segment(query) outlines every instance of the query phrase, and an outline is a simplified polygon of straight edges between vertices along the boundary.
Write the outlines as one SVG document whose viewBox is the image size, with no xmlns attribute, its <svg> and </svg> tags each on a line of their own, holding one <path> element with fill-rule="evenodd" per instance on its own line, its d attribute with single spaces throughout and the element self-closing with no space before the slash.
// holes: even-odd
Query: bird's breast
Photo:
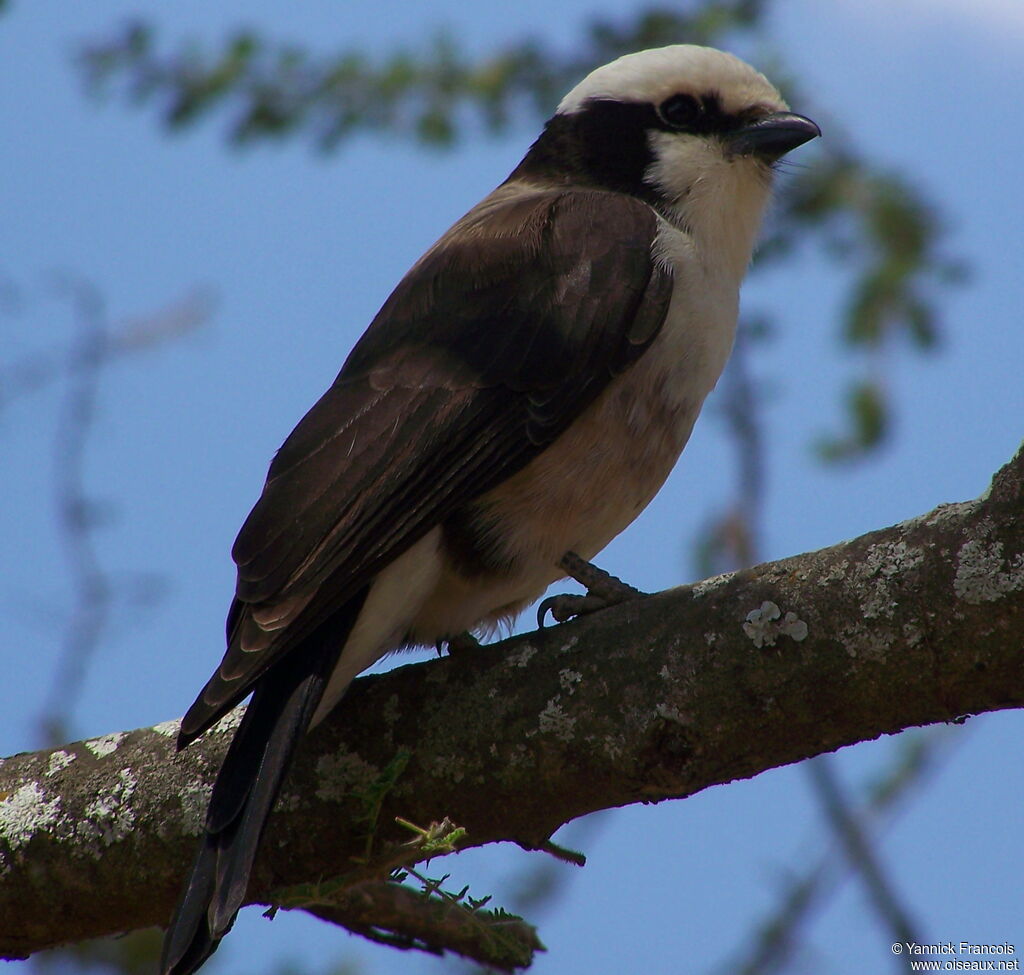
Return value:
<svg viewBox="0 0 1024 975">
<path fill-rule="evenodd" d="M 685 293 L 673 299 L 666 322 L 645 355 L 608 385 L 595 402 L 548 448 L 507 481 L 458 510 L 442 527 L 443 567 L 433 593 L 422 606 L 412 627 L 413 637 L 424 642 L 467 629 L 486 628 L 514 615 L 565 574 L 556 565 L 567 550 L 591 559 L 635 519 L 657 493 L 679 457 L 706 396 L 716 382 L 731 344 L 735 317 L 712 308 L 695 307 Z"/>
</svg>

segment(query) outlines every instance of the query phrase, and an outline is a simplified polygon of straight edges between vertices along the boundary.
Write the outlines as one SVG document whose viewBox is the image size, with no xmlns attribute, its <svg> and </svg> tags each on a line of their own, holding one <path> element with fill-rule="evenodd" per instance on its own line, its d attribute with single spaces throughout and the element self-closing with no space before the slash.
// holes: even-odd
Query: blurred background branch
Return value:
<svg viewBox="0 0 1024 975">
<path fill-rule="evenodd" d="M 62 646 L 49 693 L 41 708 L 39 722 L 41 739 L 51 745 L 73 738 L 73 711 L 91 660 L 101 645 L 115 601 L 151 605 L 163 587 L 154 577 L 126 579 L 108 571 L 103 565 L 93 535 L 113 514 L 110 504 L 96 499 L 86 486 L 86 464 L 90 436 L 94 434 L 103 370 L 111 361 L 175 339 L 202 325 L 209 314 L 210 296 L 198 291 L 152 315 L 110 326 L 100 290 L 86 280 L 64 273 L 54 276 L 54 292 L 69 305 L 76 332 L 70 349 L 15 363 L 7 377 L 0 377 L 0 388 L 7 388 L 9 396 L 23 394 L 62 378 L 65 384 L 53 442 L 54 500 L 55 518 L 71 583 L 73 605 L 66 616 Z"/>
</svg>

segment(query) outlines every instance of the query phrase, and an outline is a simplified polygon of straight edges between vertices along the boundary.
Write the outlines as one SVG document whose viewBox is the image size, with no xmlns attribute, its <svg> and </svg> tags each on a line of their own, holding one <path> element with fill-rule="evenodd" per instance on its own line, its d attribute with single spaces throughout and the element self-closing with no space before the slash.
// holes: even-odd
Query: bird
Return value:
<svg viewBox="0 0 1024 975">
<path fill-rule="evenodd" d="M 182 750 L 251 694 L 214 784 L 196 860 L 164 939 L 162 975 L 189 975 L 215 951 L 242 906 L 260 840 L 299 741 L 336 706 L 357 674 L 395 649 L 456 643 L 462 634 L 494 632 L 570 573 L 587 583 L 586 565 L 648 505 L 674 466 L 732 348 L 739 295 L 780 158 L 822 133 L 813 120 L 794 113 L 765 76 L 729 52 L 681 43 L 625 55 L 593 71 L 569 92 L 509 177 L 453 225 L 407 272 L 351 351 L 333 384 L 301 420 L 272 459 L 263 490 L 231 549 L 238 577 L 226 624 L 227 649 L 220 664 L 182 720 L 177 745 Z"/>
</svg>

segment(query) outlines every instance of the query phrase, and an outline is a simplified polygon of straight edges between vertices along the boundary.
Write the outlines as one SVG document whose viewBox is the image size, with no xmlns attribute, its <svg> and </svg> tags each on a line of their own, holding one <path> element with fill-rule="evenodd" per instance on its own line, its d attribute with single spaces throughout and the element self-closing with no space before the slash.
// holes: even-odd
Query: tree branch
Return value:
<svg viewBox="0 0 1024 975">
<path fill-rule="evenodd" d="M 1024 456 L 1021 450 L 978 501 L 942 506 L 929 514 L 833 547 L 672 590 L 564 626 L 511 639 L 469 654 L 412 666 L 358 681 L 334 716 L 310 736 L 285 787 L 249 889 L 252 902 L 273 903 L 275 890 L 332 879 L 339 886 L 383 880 L 407 834 L 394 824 L 395 815 L 422 825 L 447 818 L 468 830 L 466 846 L 508 839 L 536 849 L 564 822 L 598 809 L 677 797 L 901 729 L 1024 704 L 1024 517 Z M 0 957 L 18 957 L 59 944 L 167 922 L 201 824 L 210 783 L 238 713 L 179 756 L 173 754 L 175 722 L 7 759 L 0 768 Z M 329 910 L 332 920 L 345 922 L 343 896 Z M 367 917 L 353 911 L 352 928 L 367 927 Z"/>
</svg>

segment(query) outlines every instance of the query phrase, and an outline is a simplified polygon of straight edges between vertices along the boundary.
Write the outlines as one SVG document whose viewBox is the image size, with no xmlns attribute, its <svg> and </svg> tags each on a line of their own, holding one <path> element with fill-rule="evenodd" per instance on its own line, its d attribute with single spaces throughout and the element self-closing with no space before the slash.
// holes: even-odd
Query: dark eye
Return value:
<svg viewBox="0 0 1024 975">
<path fill-rule="evenodd" d="M 703 106 L 697 98 L 688 94 L 676 94 L 663 101 L 659 108 L 660 115 L 672 127 L 685 129 L 693 126 L 703 116 Z"/>
</svg>

